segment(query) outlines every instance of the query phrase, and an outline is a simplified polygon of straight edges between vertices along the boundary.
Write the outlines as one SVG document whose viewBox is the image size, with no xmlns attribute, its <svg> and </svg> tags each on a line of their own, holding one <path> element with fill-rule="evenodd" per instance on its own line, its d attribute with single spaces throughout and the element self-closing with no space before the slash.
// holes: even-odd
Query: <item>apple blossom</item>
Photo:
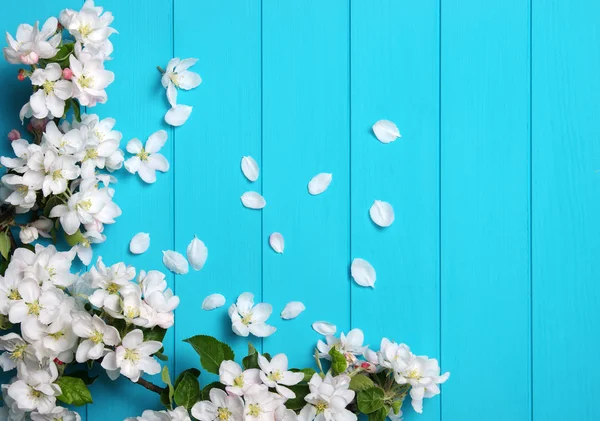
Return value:
<svg viewBox="0 0 600 421">
<path fill-rule="evenodd" d="M 16 35 L 16 39 L 12 37 L 9 33 L 6 33 L 6 38 L 9 45 L 3 49 L 4 58 L 11 64 L 17 64 L 21 63 L 31 65 L 37 63 L 40 58 L 45 59 L 49 59 L 55 56 L 58 51 L 58 46 L 61 41 L 61 34 L 57 32 L 58 20 L 54 17 L 50 17 L 44 24 L 40 30 L 38 21 L 34 26 L 26 24 L 19 25 Z"/>
<path fill-rule="evenodd" d="M 226 391 L 231 394 L 242 396 L 247 393 L 250 387 L 261 384 L 260 370 L 256 369 L 252 369 L 242 370 L 240 365 L 233 361 L 223 361 L 219 368 L 219 378 L 221 383 L 226 386 Z"/>
<path fill-rule="evenodd" d="M 128 152 L 135 155 L 125 161 L 125 168 L 132 174 L 138 173 L 141 179 L 147 183 L 154 183 L 156 180 L 156 170 L 163 172 L 169 171 L 169 162 L 162 154 L 158 153 L 167 140 L 167 132 L 163 130 L 159 130 L 151 135 L 147 140 L 144 147 L 139 139 L 133 139 L 129 141 L 126 148 Z"/>
<path fill-rule="evenodd" d="M 143 373 L 154 374 L 160 373 L 160 364 L 151 356 L 162 348 L 162 343 L 157 341 L 144 341 L 142 330 L 136 329 L 127 334 L 123 339 L 121 345 L 117 347 L 115 351 L 109 351 L 104 358 L 101 365 L 108 371 L 112 373 L 113 379 L 118 372 L 135 383 Z"/>
<path fill-rule="evenodd" d="M 258 355 L 258 362 L 261 369 L 260 377 L 264 384 L 271 388 L 273 388 L 286 399 L 292 399 L 296 397 L 295 392 L 284 386 L 292 386 L 297 384 L 302 381 L 304 377 L 304 373 L 300 372 L 295 373 L 288 370 L 288 360 L 286 354 L 276 354 L 270 361 L 262 355 Z"/>
<path fill-rule="evenodd" d="M 232 329 L 238 336 L 247 336 L 251 333 L 258 337 L 265 337 L 270 335 L 276 331 L 276 328 L 265 323 L 273 311 L 271 304 L 261 303 L 254 305 L 253 294 L 246 291 L 238 297 L 237 302 L 229 307 L 228 313 L 232 323 Z"/>
<path fill-rule="evenodd" d="M 44 69 L 40 68 L 33 71 L 31 78 L 32 85 L 39 87 L 37 91 L 30 97 L 30 104 L 33 116 L 39 119 L 48 117 L 55 118 L 60 118 L 64 115 L 65 101 L 71 97 L 73 92 L 73 87 L 70 81 L 62 79 L 62 68 L 56 63 L 49 63 Z"/>
<path fill-rule="evenodd" d="M 217 388 L 212 388 L 209 394 L 210 400 L 195 403 L 191 409 L 191 413 L 193 417 L 200 421 L 239 421 L 243 420 L 244 402 L 240 396 L 233 394 L 229 394 Z"/>
</svg>

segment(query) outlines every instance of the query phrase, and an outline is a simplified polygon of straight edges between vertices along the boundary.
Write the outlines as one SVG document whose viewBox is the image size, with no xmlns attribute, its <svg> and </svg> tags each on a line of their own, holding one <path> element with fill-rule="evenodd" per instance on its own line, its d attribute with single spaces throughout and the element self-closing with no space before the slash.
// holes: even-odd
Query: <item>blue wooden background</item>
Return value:
<svg viewBox="0 0 600 421">
<path fill-rule="evenodd" d="M 161 268 L 161 249 L 184 249 L 195 233 L 209 246 L 209 260 L 203 271 L 169 278 L 182 301 L 166 345 L 172 372 L 199 363 L 195 353 L 180 340 L 200 332 L 231 340 L 240 353 L 247 342 L 230 334 L 225 307 L 210 313 L 200 311 L 201 300 L 209 293 L 222 292 L 230 304 L 240 292 L 249 291 L 275 306 L 272 322 L 280 329 L 261 344 L 271 352 L 287 352 L 295 365 L 309 364 L 311 347 L 318 338 L 309 325 L 320 318 L 336 323 L 340 329 L 364 328 L 368 343 L 376 346 L 383 335 L 409 343 L 417 353 L 438 357 L 452 375 L 439 397 L 427 402 L 422 417 L 407 410 L 407 421 L 598 420 L 600 309 L 600 90 L 600 3 L 594 0 L 236 0 L 104 0 L 99 3 L 115 14 L 114 60 L 108 66 L 117 74 L 106 104 L 93 110 L 101 115 L 115 117 L 125 139 L 144 138 L 161 127 L 167 104 L 156 68 L 175 56 L 200 58 L 196 68 L 205 81 L 196 91 L 180 94 L 180 102 L 195 106 L 190 120 L 181 128 L 171 129 L 165 152 L 173 167 L 152 186 L 143 185 L 138 178 L 122 173 L 115 197 L 124 212 L 98 251 L 108 263 L 125 259 L 139 268 Z M 116 385 L 105 380 L 93 386 L 95 404 L 81 410 L 85 421 L 118 420 L 159 404 L 154 395 L 121 379 Z M 14 32 L 19 23 L 45 19 L 66 7 L 78 8 L 83 0 L 31 0 L 26 3 L 4 1 L 0 28 Z M 16 67 L 1 63 L 0 133 L 18 126 L 18 112 L 30 88 L 16 80 Z M 375 290 L 359 288 L 349 280 L 348 266 L 353 257 L 367 258 L 379 274 Z M 386 200 L 396 207 L 396 223 L 386 231 L 375 228 L 367 214 L 374 199 Z M 369 128 L 382 117 L 396 121 L 404 137 L 389 146 L 378 143 Z M 325 194 L 313 198 L 305 191 L 308 180 L 318 172 L 333 172 L 333 183 Z M 145 255 L 133 257 L 127 254 L 128 240 L 139 231 L 151 232 L 152 246 Z M 258 184 L 251 186 L 238 169 L 242 155 L 255 156 L 262 170 Z M 243 208 L 238 197 L 250 188 L 261 190 L 269 205 L 261 212 Z M 289 300 L 302 300 L 308 309 L 296 320 L 284 322 L 277 315 Z M 267 244 L 273 230 L 283 233 L 287 241 L 285 255 L 276 255 Z"/>
</svg>

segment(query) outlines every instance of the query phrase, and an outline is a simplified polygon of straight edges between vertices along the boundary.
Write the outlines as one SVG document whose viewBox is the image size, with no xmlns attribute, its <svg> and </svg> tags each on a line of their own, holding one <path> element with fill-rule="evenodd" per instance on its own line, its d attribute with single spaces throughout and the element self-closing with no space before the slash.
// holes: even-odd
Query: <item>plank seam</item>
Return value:
<svg viewBox="0 0 600 421">
<path fill-rule="evenodd" d="M 438 262 L 439 272 L 438 277 L 439 299 L 438 307 L 439 315 L 439 353 L 440 367 L 442 367 L 442 0 L 439 0 L 438 9 Z M 443 395 L 440 399 L 439 415 L 440 421 L 443 419 Z"/>
<path fill-rule="evenodd" d="M 349 223 L 349 258 L 348 263 L 352 262 L 352 0 L 348 0 L 348 105 L 348 122 L 349 130 L 348 134 L 349 138 L 349 154 L 348 158 L 349 164 L 348 168 L 349 184 Z M 353 329 L 353 316 L 352 305 L 353 301 L 352 296 L 353 286 L 350 282 L 349 293 L 349 319 L 350 329 Z"/>
<path fill-rule="evenodd" d="M 260 178 L 260 186 L 261 194 L 264 194 L 264 189 L 263 185 L 265 166 L 264 160 L 263 133 L 263 86 L 264 88 L 263 79 L 263 1 L 261 0 L 260 3 L 260 14 L 259 18 L 260 32 L 260 140 L 260 162 L 262 174 Z M 264 255 L 263 238 L 265 238 L 264 225 L 264 208 L 260 212 L 260 244 L 259 244 L 261 256 L 261 269 L 260 273 L 261 283 L 261 302 L 264 302 Z M 264 338 L 261 338 L 260 342 L 261 352 L 264 352 Z"/>
<path fill-rule="evenodd" d="M 173 193 L 173 204 L 172 208 L 173 218 L 173 250 L 176 250 L 176 211 L 175 213 L 176 205 L 176 171 L 173 169 L 173 185 L 172 189 Z M 174 373 L 177 373 L 177 324 L 173 323 L 173 364 L 172 368 Z M 175 57 L 175 6 L 176 0 L 172 0 L 172 34 L 171 32 L 172 40 L 172 56 Z M 175 131 L 174 127 L 171 127 L 172 147 L 172 166 L 175 170 L 176 166 L 175 162 L 176 152 Z M 174 294 L 177 295 L 177 276 L 173 274 L 173 284 Z"/>
<path fill-rule="evenodd" d="M 529 120 L 529 157 L 530 161 L 529 166 L 529 249 L 530 275 L 530 390 L 531 420 L 534 421 L 534 389 L 533 354 L 534 350 L 533 345 L 534 338 L 533 331 L 533 234 L 532 230 L 533 228 L 532 222 L 533 216 L 533 158 L 533 136 L 532 117 L 533 101 L 532 90 L 533 92 L 532 84 L 533 52 L 532 48 L 533 44 L 533 0 L 529 0 Z"/>
</svg>

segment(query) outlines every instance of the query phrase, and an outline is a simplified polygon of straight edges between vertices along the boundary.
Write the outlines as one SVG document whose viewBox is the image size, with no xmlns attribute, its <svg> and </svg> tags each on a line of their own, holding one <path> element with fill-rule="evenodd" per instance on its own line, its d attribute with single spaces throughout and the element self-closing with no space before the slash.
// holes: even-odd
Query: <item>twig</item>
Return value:
<svg viewBox="0 0 600 421">
<path fill-rule="evenodd" d="M 142 378 L 140 378 L 136 383 L 151 391 L 160 395 L 165 389 L 158 386 Z"/>
</svg>

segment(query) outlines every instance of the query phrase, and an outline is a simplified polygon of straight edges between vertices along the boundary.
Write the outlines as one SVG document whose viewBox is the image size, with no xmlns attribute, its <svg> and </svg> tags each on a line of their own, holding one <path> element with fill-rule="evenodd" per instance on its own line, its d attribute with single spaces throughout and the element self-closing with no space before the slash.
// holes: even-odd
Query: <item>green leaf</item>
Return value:
<svg viewBox="0 0 600 421">
<path fill-rule="evenodd" d="M 177 378 L 174 384 L 174 387 L 177 388 L 177 387 L 183 378 L 185 374 L 190 374 L 197 378 L 199 377 L 201 373 L 199 369 L 194 368 L 190 368 L 190 369 L 185 370 L 182 372 L 180 374 Z"/>
<path fill-rule="evenodd" d="M 332 347 L 329 352 L 329 354 L 331 357 L 331 368 L 334 374 L 337 375 L 346 371 L 347 367 L 347 362 L 345 356 L 339 351 L 334 347 Z"/>
<path fill-rule="evenodd" d="M 248 342 L 248 355 L 250 355 L 258 353 L 258 352 L 254 346 L 251 342 Z"/>
<path fill-rule="evenodd" d="M 255 369 L 259 368 L 258 359 L 258 353 L 254 353 L 252 354 L 247 356 L 242 359 L 244 369 Z"/>
<path fill-rule="evenodd" d="M 0 254 L 5 258 L 3 259 L 8 259 L 11 247 L 11 242 L 8 234 L 6 231 L 2 231 L 1 233 L 0 231 Z"/>
<path fill-rule="evenodd" d="M 44 206 L 44 216 L 49 217 L 51 211 L 56 205 L 60 205 L 65 203 L 59 197 L 55 196 L 50 196 L 46 202 Z"/>
<path fill-rule="evenodd" d="M 286 386 L 290 389 L 297 395 L 294 399 L 290 399 L 285 402 L 285 406 L 289 409 L 296 410 L 302 409 L 306 404 L 304 399 L 309 392 L 309 386 L 300 384 L 293 386 Z"/>
<path fill-rule="evenodd" d="M 82 406 L 93 402 L 90 391 L 82 379 L 68 376 L 64 376 L 57 379 L 55 383 L 61 388 L 62 394 L 56 398 L 69 405 Z"/>
<path fill-rule="evenodd" d="M 214 374 L 218 374 L 221 363 L 225 360 L 234 360 L 234 354 L 232 349 L 228 345 L 223 343 L 212 337 L 204 335 L 198 335 L 184 340 L 191 344 L 196 352 L 199 354 L 202 367 L 207 371 Z"/>
<path fill-rule="evenodd" d="M 364 374 L 358 374 L 351 378 L 349 389 L 356 391 L 356 392 L 371 388 L 374 386 L 374 382 L 372 381 L 370 377 Z"/>
<path fill-rule="evenodd" d="M 81 110 L 79 102 L 77 100 L 73 99 L 72 102 L 72 106 L 74 114 L 74 117 L 77 122 L 81 122 Z"/>
<path fill-rule="evenodd" d="M 202 400 L 209 400 L 210 398 L 210 392 L 213 388 L 217 388 L 223 390 L 225 390 L 225 386 L 219 382 L 213 382 L 204 387 L 201 394 L 202 396 Z"/>
<path fill-rule="evenodd" d="M 172 408 L 173 399 L 174 393 L 174 388 L 171 382 L 171 377 L 170 379 L 169 371 L 167 366 L 164 366 L 162 371 L 161 373 L 161 377 L 162 381 L 166 384 L 168 388 L 166 389 L 167 393 L 166 392 L 167 403 L 163 402 L 163 398 L 161 395 L 161 401 L 166 407 L 168 403 L 168 407 Z"/>
<path fill-rule="evenodd" d="M 144 340 L 145 342 L 150 341 L 155 341 L 162 342 L 166 334 L 167 330 L 162 328 L 158 326 L 155 327 L 151 329 L 143 329 Z"/>
<path fill-rule="evenodd" d="M 383 407 L 384 401 L 384 392 L 381 388 L 377 387 L 373 387 L 363 390 L 358 393 L 357 400 L 358 407 L 361 412 L 365 414 L 370 414 L 378 410 Z"/>
<path fill-rule="evenodd" d="M 72 247 L 78 244 L 83 241 L 85 241 L 85 238 L 79 229 L 74 234 L 70 235 L 64 233 L 65 238 L 68 245 Z"/>
<path fill-rule="evenodd" d="M 394 401 L 392 404 L 393 413 L 396 415 L 398 414 L 403 404 L 403 400 L 401 399 Z"/>
<path fill-rule="evenodd" d="M 8 316 L 0 314 L 0 330 L 8 330 L 12 328 L 13 326 L 12 322 L 11 324 L 8 317 Z"/>
<path fill-rule="evenodd" d="M 65 43 L 59 50 L 55 56 L 53 57 L 53 61 L 58 62 L 60 62 L 68 60 L 70 55 L 73 53 L 75 43 Z"/>
<path fill-rule="evenodd" d="M 388 411 L 385 407 L 386 406 L 382 406 L 382 407 L 375 411 L 375 412 L 368 414 L 368 420 L 371 421 L 385 421 L 387 417 Z"/>
<path fill-rule="evenodd" d="M 193 405 L 200 399 L 200 387 L 198 379 L 192 374 L 188 372 L 184 372 L 179 384 L 175 388 L 174 397 L 175 401 L 178 406 L 183 406 L 187 409 L 190 410 Z"/>
<path fill-rule="evenodd" d="M 315 370 L 310 368 L 298 369 L 292 368 L 294 369 L 290 369 L 290 371 L 295 372 L 300 372 L 304 373 L 304 377 L 303 381 L 305 382 L 309 382 L 310 380 L 316 372 Z"/>
</svg>

